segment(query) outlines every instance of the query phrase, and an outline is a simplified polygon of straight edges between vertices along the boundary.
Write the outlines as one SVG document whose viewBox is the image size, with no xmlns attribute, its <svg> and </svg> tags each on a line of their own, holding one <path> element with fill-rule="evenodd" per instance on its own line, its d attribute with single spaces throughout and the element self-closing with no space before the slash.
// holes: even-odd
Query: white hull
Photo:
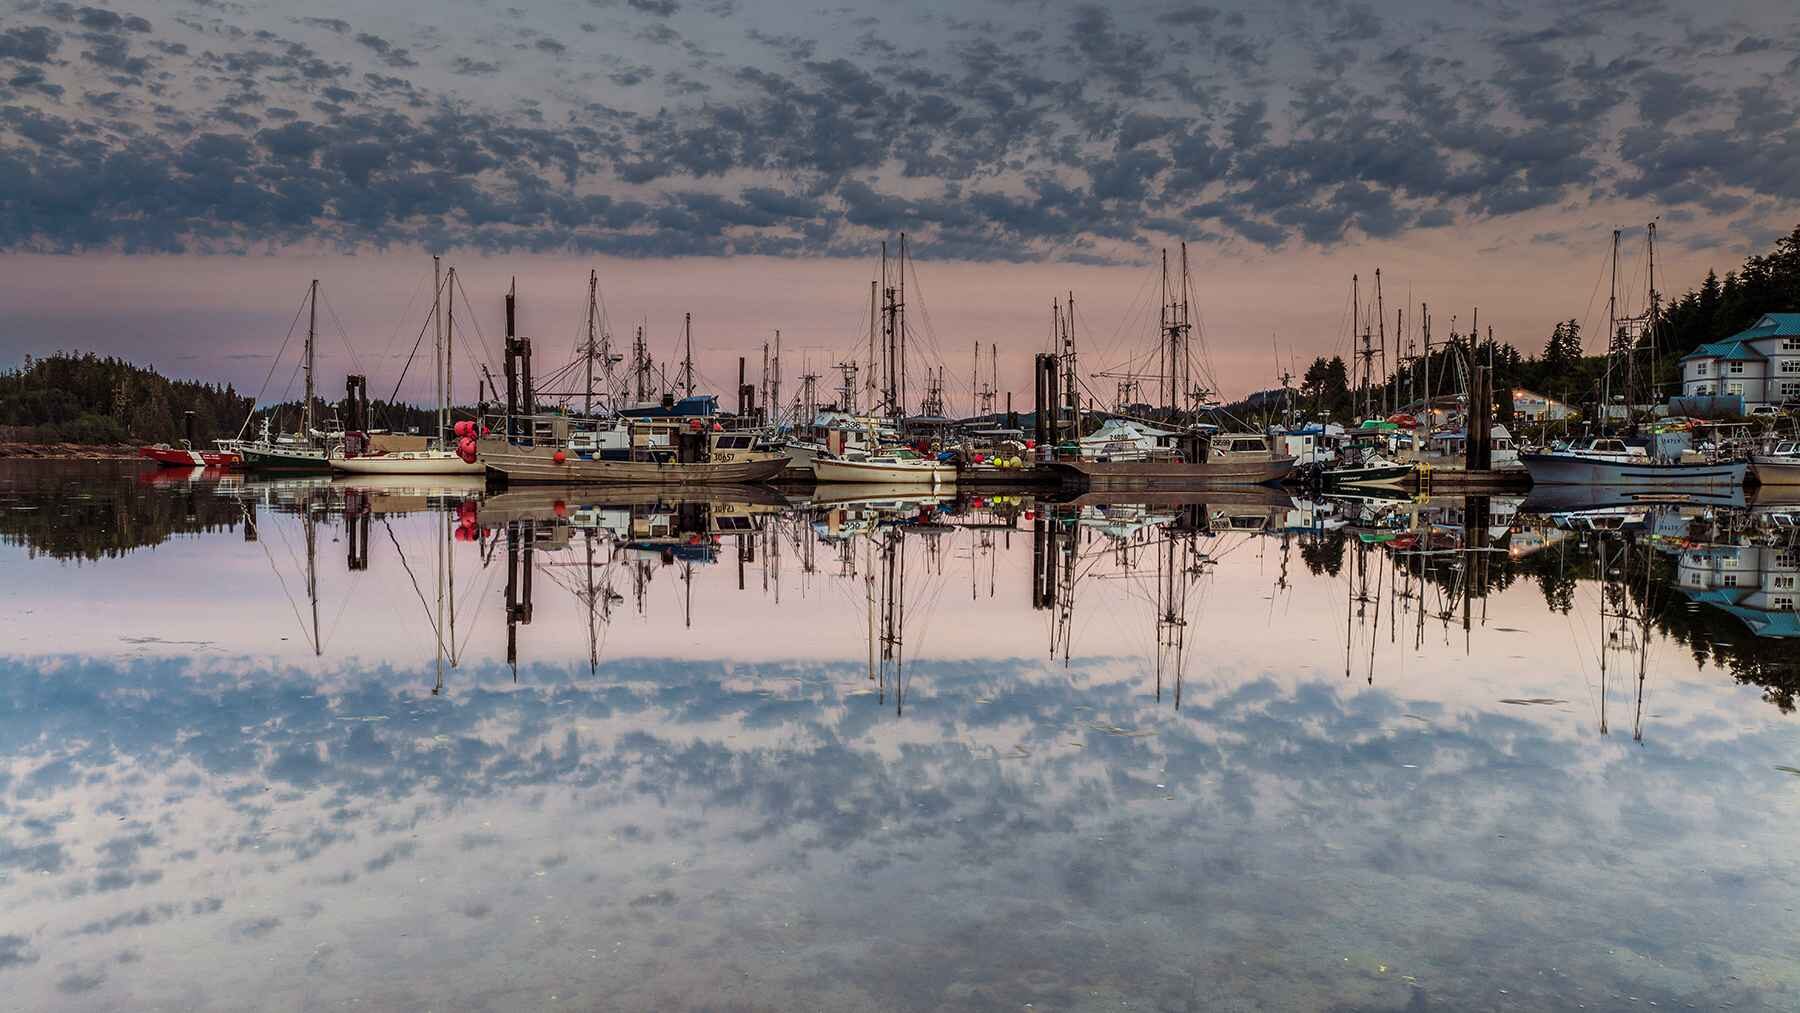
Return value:
<svg viewBox="0 0 1800 1013">
<path fill-rule="evenodd" d="M 1650 488 L 1711 487 L 1741 487 L 1745 484 L 1748 466 L 1746 462 L 1697 463 L 1658 463 L 1647 461 L 1617 461 L 1560 454 L 1526 454 L 1521 457 L 1535 484 L 1631 486 Z"/>
<path fill-rule="evenodd" d="M 820 483 L 875 483 L 893 485 L 912 485 L 939 486 L 956 484 L 957 472 L 953 465 L 934 462 L 899 464 L 819 459 L 812 464 L 815 480 Z"/>
<path fill-rule="evenodd" d="M 1751 461 L 1757 481 L 1763 486 L 1800 486 L 1800 457 L 1756 454 L 1752 456 Z"/>
<path fill-rule="evenodd" d="M 330 465 L 334 472 L 362 475 L 480 475 L 485 473 L 485 465 L 478 459 L 474 463 L 467 462 L 454 453 L 445 451 L 418 451 L 349 458 L 331 458 Z"/>
</svg>

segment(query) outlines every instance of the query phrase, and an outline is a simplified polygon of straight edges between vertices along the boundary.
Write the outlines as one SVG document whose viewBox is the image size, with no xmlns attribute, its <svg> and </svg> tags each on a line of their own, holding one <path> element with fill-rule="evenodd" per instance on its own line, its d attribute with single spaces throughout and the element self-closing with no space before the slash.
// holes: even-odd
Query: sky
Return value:
<svg viewBox="0 0 1800 1013">
<path fill-rule="evenodd" d="M 1046 345 L 1051 299 L 1074 292 L 1084 372 L 1153 362 L 1158 255 L 1187 242 L 1205 377 L 1227 397 L 1272 386 L 1317 355 L 1348 351 L 1353 274 L 1366 303 L 1379 267 L 1390 355 L 1414 341 L 1425 302 L 1437 337 L 1473 318 L 1528 351 L 1540 348 L 1554 320 L 1576 318 L 1603 332 L 1611 230 L 1625 228 L 1625 304 L 1644 303 L 1643 223 L 1658 222 L 1660 288 L 1679 292 L 1761 250 L 1800 220 L 1800 9 L 1782 0 L 1643 0 L 1472 2 L 1065 3 L 998 0 L 821 7 L 722 0 L 316 3 L 0 1 L 0 367 L 56 349 L 96 350 L 273 396 L 292 391 L 292 355 L 272 369 L 309 281 L 318 277 L 331 307 L 319 348 L 322 389 L 360 367 L 376 396 L 428 394 L 422 368 L 397 387 L 428 297 L 432 253 L 458 267 L 473 315 L 465 344 L 497 351 L 503 290 L 518 279 L 522 331 L 537 339 L 541 371 L 571 357 L 594 269 L 616 341 L 642 322 L 658 359 L 673 359 L 684 313 L 692 313 L 701 376 L 726 393 L 741 354 L 759 371 L 762 343 L 782 331 L 786 388 L 865 349 L 868 291 L 882 241 L 909 235 L 915 363 L 944 365 L 950 406 L 967 405 L 974 345 L 1000 346 L 1000 386 L 1028 398 L 1030 354 Z M 1094 378 L 1089 391 L 1108 401 L 1111 380 Z"/>
</svg>

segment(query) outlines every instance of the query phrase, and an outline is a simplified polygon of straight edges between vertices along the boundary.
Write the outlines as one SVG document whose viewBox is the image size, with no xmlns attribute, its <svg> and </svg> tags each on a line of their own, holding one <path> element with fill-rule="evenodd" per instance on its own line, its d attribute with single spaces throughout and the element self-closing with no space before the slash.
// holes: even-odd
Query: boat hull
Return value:
<svg viewBox="0 0 1800 1013">
<path fill-rule="evenodd" d="M 325 474 L 330 472 L 331 464 L 322 452 L 279 448 L 245 446 L 241 451 L 244 465 L 248 469 L 259 471 L 275 471 L 295 473 Z"/>
<path fill-rule="evenodd" d="M 360 475 L 479 475 L 485 473 L 485 465 L 478 459 L 469 463 L 453 453 L 399 453 L 348 458 L 333 458 L 328 462 L 332 472 Z"/>
<path fill-rule="evenodd" d="M 1266 460 L 1189 462 L 1171 461 L 1136 461 L 1110 462 L 1073 460 L 1055 462 L 1054 467 L 1068 477 L 1086 482 L 1090 488 L 1192 489 L 1216 487 L 1264 485 L 1281 481 L 1293 471 L 1296 457 L 1284 456 Z"/>
<path fill-rule="evenodd" d="M 139 455 L 163 467 L 178 468 L 233 468 L 243 465 L 242 457 L 237 453 L 210 451 L 196 451 L 177 448 L 149 446 L 140 448 Z"/>
<path fill-rule="evenodd" d="M 1521 458 L 1534 484 L 1632 486 L 1651 488 L 1719 487 L 1740 487 L 1745 484 L 1748 471 L 1747 462 L 1694 463 L 1617 462 L 1552 454 L 1522 454 Z"/>
<path fill-rule="evenodd" d="M 1411 464 L 1380 467 L 1354 468 L 1337 471 L 1325 471 L 1321 476 L 1321 481 L 1325 488 L 1341 488 L 1374 486 L 1397 487 L 1413 477 L 1417 468 Z"/>
<path fill-rule="evenodd" d="M 814 479 L 820 483 L 869 483 L 886 485 L 933 486 L 954 485 L 957 479 L 957 471 L 953 465 L 933 463 L 915 467 L 908 467 L 866 462 L 818 459 L 812 465 Z"/>
<path fill-rule="evenodd" d="M 541 483 L 571 485 L 725 485 L 758 483 L 773 480 L 785 470 L 789 460 L 784 456 L 757 457 L 747 460 L 701 462 L 600 460 L 568 456 L 559 464 L 553 450 L 484 443 L 478 456 L 490 477 L 509 483 Z"/>
<path fill-rule="evenodd" d="M 1752 468 L 1759 484 L 1766 486 L 1800 486 L 1800 458 L 1758 454 L 1751 457 Z"/>
</svg>

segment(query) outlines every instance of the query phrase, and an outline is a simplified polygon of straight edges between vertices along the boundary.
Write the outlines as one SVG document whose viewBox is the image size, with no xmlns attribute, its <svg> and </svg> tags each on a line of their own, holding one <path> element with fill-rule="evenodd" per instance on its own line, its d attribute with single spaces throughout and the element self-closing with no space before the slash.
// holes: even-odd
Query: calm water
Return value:
<svg viewBox="0 0 1800 1013">
<path fill-rule="evenodd" d="M 1422 503 L 1056 504 L 1010 498 L 908 503 L 878 488 L 846 501 L 663 503 L 630 497 L 205 479 L 105 465 L 0 468 L 0 994 L 8 1008 L 871 1009 L 1800 1009 L 1800 749 L 1792 510 L 1701 505 L 1604 508 L 1503 499 Z"/>
</svg>

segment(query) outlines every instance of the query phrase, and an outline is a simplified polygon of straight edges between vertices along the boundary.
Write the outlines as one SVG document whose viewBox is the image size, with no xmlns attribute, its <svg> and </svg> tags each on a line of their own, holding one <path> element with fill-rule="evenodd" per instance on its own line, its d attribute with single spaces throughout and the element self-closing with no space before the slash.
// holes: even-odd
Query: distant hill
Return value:
<svg viewBox="0 0 1800 1013">
<path fill-rule="evenodd" d="M 238 394 L 233 387 L 165 378 L 152 367 L 142 367 L 111 357 L 59 352 L 46 358 L 27 357 L 21 368 L 0 374 L 0 438 L 20 442 L 62 442 L 94 444 L 171 441 L 182 437 L 184 412 L 196 412 L 196 436 L 203 442 L 235 435 L 252 406 L 251 398 Z"/>
</svg>

